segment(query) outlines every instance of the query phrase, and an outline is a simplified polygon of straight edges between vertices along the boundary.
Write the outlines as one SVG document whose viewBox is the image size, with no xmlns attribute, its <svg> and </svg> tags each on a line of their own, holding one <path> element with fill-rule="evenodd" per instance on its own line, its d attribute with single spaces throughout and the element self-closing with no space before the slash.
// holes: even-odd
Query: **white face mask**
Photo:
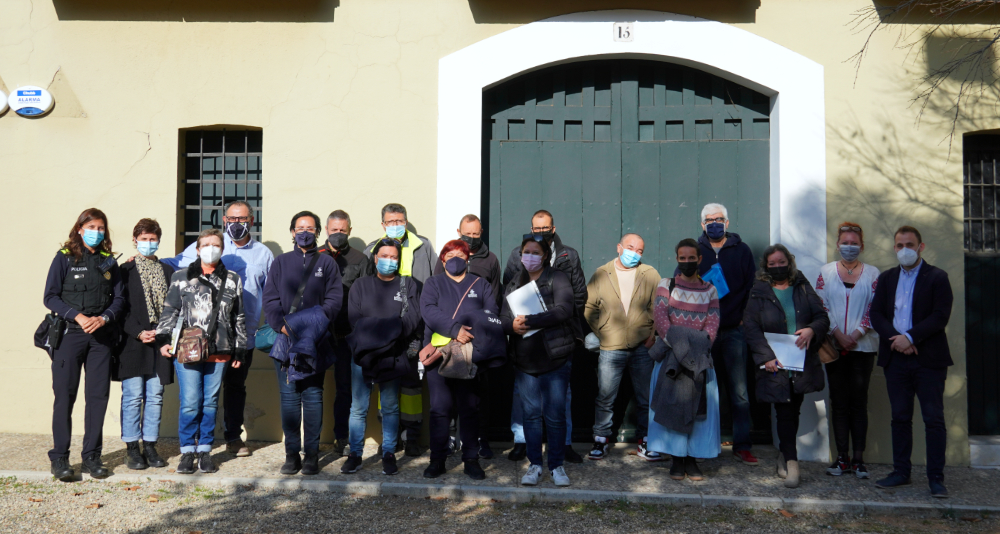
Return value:
<svg viewBox="0 0 1000 534">
<path fill-rule="evenodd" d="M 905 268 L 909 268 L 915 265 L 919 259 L 918 251 L 910 248 L 904 248 L 897 251 L 897 257 L 901 266 Z"/>
<path fill-rule="evenodd" d="M 203 246 L 198 253 L 203 263 L 210 264 L 215 264 L 221 258 L 222 252 L 221 248 L 217 246 Z"/>
</svg>

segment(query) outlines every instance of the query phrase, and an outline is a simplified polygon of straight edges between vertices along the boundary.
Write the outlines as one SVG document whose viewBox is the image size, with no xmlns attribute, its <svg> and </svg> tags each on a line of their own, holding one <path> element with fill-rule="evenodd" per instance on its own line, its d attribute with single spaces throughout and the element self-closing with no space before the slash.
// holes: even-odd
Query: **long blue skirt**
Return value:
<svg viewBox="0 0 1000 534">
<path fill-rule="evenodd" d="M 691 434 L 684 434 L 673 431 L 655 422 L 655 413 L 650 406 L 647 442 L 647 449 L 680 457 L 689 456 L 700 459 L 716 458 L 721 452 L 720 418 L 719 409 L 719 394 L 715 370 L 710 368 L 707 372 L 706 393 L 706 415 L 704 419 L 696 420 Z M 662 362 L 657 362 L 654 367 L 651 382 L 651 394 L 656 391 L 657 378 L 661 375 L 660 370 Z"/>
</svg>

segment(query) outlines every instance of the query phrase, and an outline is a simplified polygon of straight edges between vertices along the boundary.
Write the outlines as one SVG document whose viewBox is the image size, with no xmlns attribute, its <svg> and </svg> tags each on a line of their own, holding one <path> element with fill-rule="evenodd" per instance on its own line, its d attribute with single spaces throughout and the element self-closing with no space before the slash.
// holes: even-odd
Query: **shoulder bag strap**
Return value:
<svg viewBox="0 0 1000 534">
<path fill-rule="evenodd" d="M 452 318 L 454 320 L 463 302 L 472 286 L 481 278 L 477 277 L 469 285 L 465 290 L 462 298 L 457 306 Z"/>
<path fill-rule="evenodd" d="M 318 260 L 320 255 L 318 250 L 313 256 L 308 265 L 304 273 L 296 292 L 287 315 L 295 314 L 300 304 L 308 281 Z"/>
</svg>

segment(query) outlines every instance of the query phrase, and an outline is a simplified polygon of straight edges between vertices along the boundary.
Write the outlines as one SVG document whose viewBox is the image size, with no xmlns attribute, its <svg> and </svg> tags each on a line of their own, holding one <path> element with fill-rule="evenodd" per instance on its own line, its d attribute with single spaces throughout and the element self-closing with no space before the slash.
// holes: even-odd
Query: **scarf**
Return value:
<svg viewBox="0 0 1000 534">
<path fill-rule="evenodd" d="M 167 292 L 167 286 L 163 267 L 157 259 L 150 259 L 138 254 L 135 259 L 136 266 L 144 292 L 150 323 L 158 324 Z"/>
</svg>

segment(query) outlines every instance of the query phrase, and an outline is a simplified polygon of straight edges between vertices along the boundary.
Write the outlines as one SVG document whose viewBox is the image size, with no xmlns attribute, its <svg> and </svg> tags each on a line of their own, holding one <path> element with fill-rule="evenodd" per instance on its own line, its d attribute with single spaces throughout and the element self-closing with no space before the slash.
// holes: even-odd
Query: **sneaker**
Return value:
<svg viewBox="0 0 1000 534">
<path fill-rule="evenodd" d="M 564 458 L 565 462 L 577 464 L 582 464 L 584 460 L 573 448 L 572 445 L 566 445 L 564 451 Z"/>
<path fill-rule="evenodd" d="M 405 444 L 405 450 L 404 454 L 408 457 L 417 457 L 421 456 L 422 452 L 416 440 L 407 440 Z"/>
<path fill-rule="evenodd" d="M 537 485 L 542 475 L 543 470 L 541 465 L 530 465 L 528 470 L 521 480 L 521 484 L 528 486 L 533 486 Z"/>
<path fill-rule="evenodd" d="M 739 460 L 746 465 L 757 466 L 759 463 L 757 458 L 748 450 L 741 450 L 739 451 L 733 451 L 733 455 Z"/>
<path fill-rule="evenodd" d="M 877 481 L 875 485 L 881 489 L 885 489 L 898 487 L 911 484 L 910 477 L 906 476 L 894 471 L 886 477 Z"/>
<path fill-rule="evenodd" d="M 252 453 L 249 448 L 242 439 L 238 439 L 226 443 L 226 452 L 234 455 L 237 457 L 248 457 L 252 455 Z"/>
<path fill-rule="evenodd" d="M 301 459 L 298 453 L 286 453 L 286 459 L 284 463 L 280 468 L 279 473 L 285 475 L 293 475 L 299 472 L 302 468 Z"/>
<path fill-rule="evenodd" d="M 858 479 L 869 479 L 869 473 L 866 466 L 863 462 L 852 462 L 852 469 Z"/>
<path fill-rule="evenodd" d="M 206 451 L 198 454 L 199 458 L 199 470 L 204 473 L 214 473 L 218 471 L 218 469 L 215 465 L 211 458 L 211 453 Z"/>
<path fill-rule="evenodd" d="M 102 479 L 111 475 L 110 471 L 103 465 L 100 454 L 94 453 L 83 460 L 82 470 L 85 472 L 89 472 L 94 479 Z"/>
<path fill-rule="evenodd" d="M 526 456 L 526 444 L 522 443 L 515 443 L 507 458 L 512 461 L 518 461 L 523 460 Z"/>
<path fill-rule="evenodd" d="M 563 466 L 559 466 L 554 470 L 551 471 L 550 474 L 556 486 L 569 486 L 571 483 L 569 478 L 566 474 Z"/>
<path fill-rule="evenodd" d="M 333 451 L 337 458 L 343 457 L 345 454 L 345 450 L 349 450 L 349 441 L 346 439 L 335 439 Z"/>
<path fill-rule="evenodd" d="M 852 472 L 851 467 L 847 460 L 847 458 L 843 456 L 839 456 L 830 467 L 826 469 L 826 474 L 833 476 L 840 476 L 844 474 L 848 474 Z"/>
<path fill-rule="evenodd" d="M 394 475 L 398 473 L 398 468 L 396 463 L 396 459 L 394 453 L 387 453 L 382 458 L 382 475 Z M 359 464 L 360 467 L 360 461 Z"/>
<path fill-rule="evenodd" d="M 464 473 L 469 476 L 473 480 L 484 480 L 486 476 L 485 472 L 480 465 L 478 459 L 464 460 Z"/>
<path fill-rule="evenodd" d="M 167 463 L 158 453 L 156 449 L 156 442 L 143 441 L 143 451 L 142 453 L 147 463 L 151 467 L 158 468 L 165 467 Z"/>
<path fill-rule="evenodd" d="M 136 470 L 141 470 L 146 469 L 149 467 L 145 459 L 141 453 L 138 441 L 125 443 L 127 447 L 126 452 L 126 465 L 129 469 Z"/>
<path fill-rule="evenodd" d="M 423 473 L 424 478 L 436 478 L 444 474 L 447 470 L 444 460 L 432 460 L 428 466 Z"/>
<path fill-rule="evenodd" d="M 647 461 L 654 462 L 664 461 L 666 457 L 655 451 L 648 450 L 647 445 L 647 439 L 643 438 L 637 447 L 637 455 Z"/>
<path fill-rule="evenodd" d="M 193 474 L 195 470 L 194 464 L 196 455 L 192 452 L 185 453 L 182 453 L 180 460 L 175 471 L 178 474 Z"/>
<path fill-rule="evenodd" d="M 305 452 L 302 464 L 301 474 L 304 475 L 310 476 L 319 474 L 320 470 L 318 463 L 319 459 L 319 454 L 317 450 L 313 452 Z"/>
<path fill-rule="evenodd" d="M 350 452 L 347 459 L 341 468 L 341 473 L 346 474 L 356 473 L 362 467 L 362 460 L 361 456 L 353 452 Z M 388 454 L 392 456 L 392 453 Z"/>
<path fill-rule="evenodd" d="M 480 445 L 478 454 L 479 458 L 484 459 L 494 459 L 494 453 L 491 448 L 489 442 L 485 439 L 480 438 L 479 442 L 479 446 Z"/>
<path fill-rule="evenodd" d="M 947 498 L 949 495 L 947 490 L 944 485 L 942 480 L 930 480 L 929 483 L 932 498 Z"/>
<path fill-rule="evenodd" d="M 608 442 L 608 437 L 595 436 L 592 449 L 588 455 L 588 458 L 592 460 L 598 460 L 603 459 L 607 456 Z"/>
<path fill-rule="evenodd" d="M 75 476 L 73 469 L 69 466 L 68 458 L 64 457 L 61 457 L 51 462 L 51 474 L 57 479 L 64 482 L 70 482 L 74 480 Z"/>
</svg>

